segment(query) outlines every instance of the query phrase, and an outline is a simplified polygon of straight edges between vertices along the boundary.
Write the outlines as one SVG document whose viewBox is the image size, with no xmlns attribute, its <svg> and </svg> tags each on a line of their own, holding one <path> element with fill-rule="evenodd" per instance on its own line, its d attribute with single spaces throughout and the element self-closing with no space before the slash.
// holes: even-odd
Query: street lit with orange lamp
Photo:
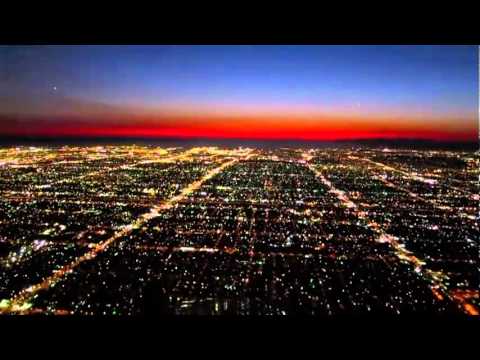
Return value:
<svg viewBox="0 0 480 360">
<path fill-rule="evenodd" d="M 93 316 L 139 317 L 200 316 L 423 316 L 479 317 L 480 313 L 479 275 L 480 229 L 480 172 L 478 108 L 478 46 L 466 45 L 197 45 L 41 45 L 0 45 L 0 317 Z"/>
</svg>

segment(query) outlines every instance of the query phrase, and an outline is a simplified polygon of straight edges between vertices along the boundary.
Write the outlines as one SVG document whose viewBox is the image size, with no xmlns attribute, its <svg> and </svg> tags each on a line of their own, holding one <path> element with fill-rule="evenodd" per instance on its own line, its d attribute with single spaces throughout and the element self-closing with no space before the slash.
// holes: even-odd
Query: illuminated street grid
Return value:
<svg viewBox="0 0 480 360">
<path fill-rule="evenodd" d="M 470 219 L 473 223 L 478 215 L 478 206 L 480 198 L 479 191 L 479 172 L 480 166 L 479 159 L 472 154 L 465 156 L 461 154 L 431 152 L 427 157 L 424 152 L 410 152 L 406 153 L 398 152 L 393 154 L 389 151 L 369 151 L 358 158 L 372 165 L 383 168 L 388 179 L 395 179 L 397 183 L 430 202 L 436 207 L 446 209 Z"/>
<path fill-rule="evenodd" d="M 0 284 L 0 297 L 8 298 L 18 291 L 50 274 L 54 270 L 77 257 L 96 244 L 111 237 L 119 228 L 132 222 L 142 214 L 146 213 L 154 205 L 179 193 L 187 185 L 201 177 L 207 170 L 215 166 L 215 154 L 204 160 L 201 153 L 196 154 L 189 150 L 177 154 L 176 150 L 167 151 L 163 149 L 123 149 L 124 161 L 120 161 L 117 156 L 117 149 L 99 149 L 95 152 L 85 151 L 83 161 L 74 167 L 69 165 L 60 171 L 53 170 L 50 162 L 41 162 L 37 165 L 31 163 L 24 173 L 12 182 L 13 186 L 19 183 L 25 184 L 14 192 L 3 187 L 0 203 L 0 227 L 2 278 Z M 11 169 L 6 167 L 0 170 L 6 174 L 12 173 L 17 176 L 17 164 Z M 105 157 L 104 164 L 95 159 L 106 151 L 113 155 Z M 168 162 L 170 151 L 174 159 Z M 69 151 L 65 158 L 70 159 Z M 132 156 L 137 160 L 132 162 Z"/>
<path fill-rule="evenodd" d="M 35 314 L 147 315 L 152 314 L 233 314 L 258 315 L 371 313 L 454 313 L 479 314 L 478 239 L 478 155 L 468 153 L 330 149 L 326 150 L 275 149 L 269 150 L 198 148 L 189 149 L 130 146 L 46 149 L 26 148 L 0 150 L 0 249 L 1 253 L 0 310 L 6 313 Z"/>
<path fill-rule="evenodd" d="M 418 177 L 419 169 L 412 174 L 401 175 L 397 172 L 367 161 L 359 163 L 359 158 L 365 158 L 374 152 L 336 153 L 318 151 L 311 161 L 337 187 L 342 189 L 350 200 L 372 221 L 379 225 L 386 233 L 397 238 L 402 246 L 408 251 L 412 252 L 421 262 L 417 271 L 423 271 L 437 283 L 442 284 L 446 294 L 462 305 L 467 313 L 479 313 L 473 304 L 479 305 L 479 253 L 478 202 L 472 204 L 471 199 L 475 194 L 459 195 L 456 190 L 445 190 L 451 180 L 438 178 L 438 184 L 425 184 L 425 179 L 413 180 L 414 176 Z M 472 162 L 478 162 L 478 155 L 466 154 L 462 157 L 452 153 L 444 152 L 444 165 L 462 158 L 464 162 L 463 171 L 477 172 L 464 178 L 465 186 L 460 188 L 467 188 L 475 175 L 478 179 L 478 169 L 474 170 L 470 168 Z M 409 156 L 414 159 L 409 163 L 408 153 L 401 155 L 405 162 L 402 167 L 411 169 L 418 161 L 416 152 Z M 384 164 L 392 152 L 378 151 L 373 154 L 378 159 L 381 155 Z M 450 169 L 446 176 L 461 179 L 460 168 L 456 172 Z M 429 163 L 429 152 L 424 152 L 425 163 Z M 432 156 L 438 161 L 439 153 L 433 152 Z M 465 216 L 466 210 L 471 211 L 472 216 Z M 439 194 L 439 188 L 445 193 Z"/>
</svg>

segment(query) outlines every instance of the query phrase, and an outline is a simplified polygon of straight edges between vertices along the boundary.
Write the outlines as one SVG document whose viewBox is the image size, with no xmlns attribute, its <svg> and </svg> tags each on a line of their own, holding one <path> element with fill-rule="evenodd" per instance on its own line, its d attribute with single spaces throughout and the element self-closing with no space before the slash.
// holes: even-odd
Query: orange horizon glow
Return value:
<svg viewBox="0 0 480 360">
<path fill-rule="evenodd" d="M 154 117 L 140 116 L 132 117 L 125 114 L 121 116 L 101 116 L 98 121 L 88 117 L 79 118 L 63 117 L 33 119 L 29 117 L 22 118 L 12 117 L 3 123 L 8 123 L 8 127 L 0 128 L 0 135 L 6 136 L 73 137 L 134 137 L 157 138 L 192 138 L 274 140 L 300 140 L 323 141 L 362 139 L 414 139 L 448 141 L 478 141 L 478 125 L 476 121 L 463 118 L 454 120 L 448 118 L 438 119 L 426 118 L 390 117 L 343 116 L 326 115 L 315 117 L 282 115 L 276 116 L 211 116 L 207 115 L 187 116 L 165 116 Z M 432 127 L 433 122 L 436 126 Z"/>
<path fill-rule="evenodd" d="M 369 129 L 321 128 L 291 128 L 279 126 L 275 128 L 254 128 L 246 125 L 243 129 L 236 127 L 212 127 L 204 126 L 196 128 L 182 127 L 169 127 L 137 126 L 130 125 L 118 126 L 65 125 L 46 128 L 30 128 L 18 129 L 0 134 L 10 136 L 30 136 L 59 137 L 63 136 L 74 137 L 116 137 L 177 138 L 248 139 L 256 140 L 260 139 L 271 140 L 320 140 L 377 139 L 420 139 L 446 141 L 478 141 L 478 132 L 474 131 L 455 132 L 440 129 L 436 130 L 398 129 L 379 129 L 373 127 Z"/>
<path fill-rule="evenodd" d="M 181 46 L 147 46 L 91 47 L 75 46 L 0 48 L 0 55 L 7 61 L 0 90 L 0 136 L 53 137 L 57 136 L 108 137 L 255 139 L 316 140 L 371 139 L 416 139 L 450 141 L 478 141 L 478 49 L 473 46 Z"/>
</svg>

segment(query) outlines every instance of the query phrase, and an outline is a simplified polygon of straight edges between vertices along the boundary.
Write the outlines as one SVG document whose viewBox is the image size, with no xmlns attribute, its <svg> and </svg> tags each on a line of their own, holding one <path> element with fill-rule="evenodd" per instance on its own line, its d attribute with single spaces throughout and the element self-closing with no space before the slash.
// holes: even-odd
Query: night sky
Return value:
<svg viewBox="0 0 480 360">
<path fill-rule="evenodd" d="M 259 139 L 338 140 L 344 139 L 402 138 L 461 141 L 477 141 L 478 134 L 478 48 L 474 46 L 0 46 L 0 135 L 13 137 L 28 136 L 88 136 L 193 137 Z"/>
</svg>

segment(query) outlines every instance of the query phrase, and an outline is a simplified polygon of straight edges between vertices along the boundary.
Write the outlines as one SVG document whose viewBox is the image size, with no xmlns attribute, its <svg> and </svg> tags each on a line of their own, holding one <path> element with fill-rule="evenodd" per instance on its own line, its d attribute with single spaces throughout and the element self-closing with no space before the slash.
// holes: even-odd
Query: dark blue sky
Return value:
<svg viewBox="0 0 480 360">
<path fill-rule="evenodd" d="M 289 114 L 300 117 L 315 114 L 343 115 L 365 117 L 409 117 L 432 122 L 432 129 L 448 119 L 460 127 L 471 127 L 478 111 L 478 51 L 476 46 L 418 46 L 42 46 L 0 46 L 0 113 L 38 115 L 63 114 L 74 113 L 80 106 L 85 116 L 95 117 L 99 104 L 104 108 L 144 112 L 149 114 L 166 113 L 237 114 L 262 115 Z"/>
</svg>

